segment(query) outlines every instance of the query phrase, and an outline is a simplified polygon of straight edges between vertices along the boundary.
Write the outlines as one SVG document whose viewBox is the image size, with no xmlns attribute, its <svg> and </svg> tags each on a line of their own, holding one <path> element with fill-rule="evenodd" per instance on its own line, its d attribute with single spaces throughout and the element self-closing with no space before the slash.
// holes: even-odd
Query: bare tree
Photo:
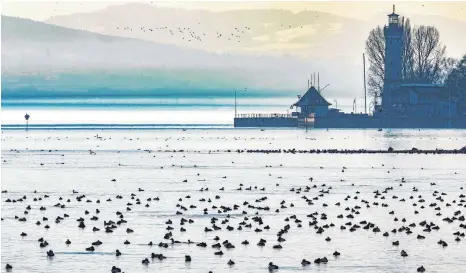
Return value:
<svg viewBox="0 0 466 273">
<path fill-rule="evenodd" d="M 374 103 L 378 103 L 382 93 L 383 87 L 384 74 L 385 52 L 385 42 L 383 28 L 379 26 L 378 27 L 370 31 L 368 39 L 366 41 L 366 53 L 368 57 L 369 67 L 367 83 L 368 88 L 368 92 L 372 99 Z"/>
<path fill-rule="evenodd" d="M 431 26 L 420 26 L 415 28 L 412 34 L 412 52 L 414 61 L 412 69 L 413 71 L 413 77 L 408 79 L 410 82 L 417 83 L 441 83 L 444 79 L 444 75 L 443 71 L 446 67 L 447 63 L 446 54 L 446 47 L 440 43 L 440 35 L 437 29 Z"/>
<path fill-rule="evenodd" d="M 402 78 L 406 81 L 407 81 L 412 78 L 414 73 L 413 69 L 414 57 L 413 59 L 412 38 L 412 30 L 409 18 L 405 20 L 403 18 L 403 42 L 402 47 L 403 45 L 402 52 Z"/>
<path fill-rule="evenodd" d="M 466 55 L 464 55 L 461 60 L 455 62 L 454 66 L 448 74 L 445 82 L 446 86 L 446 90 L 445 96 L 450 96 L 455 99 L 466 98 Z"/>
</svg>

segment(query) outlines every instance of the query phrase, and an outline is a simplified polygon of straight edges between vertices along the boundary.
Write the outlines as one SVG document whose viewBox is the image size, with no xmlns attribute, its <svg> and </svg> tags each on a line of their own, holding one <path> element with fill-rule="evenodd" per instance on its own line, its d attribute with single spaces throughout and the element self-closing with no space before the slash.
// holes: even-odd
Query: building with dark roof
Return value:
<svg viewBox="0 0 466 273">
<path fill-rule="evenodd" d="M 306 92 L 303 96 L 299 97 L 299 100 L 291 106 L 296 107 L 296 112 L 293 113 L 299 117 L 309 117 L 312 115 L 316 117 L 326 116 L 328 113 L 330 104 L 321 94 L 315 87 L 311 86 Z"/>
</svg>

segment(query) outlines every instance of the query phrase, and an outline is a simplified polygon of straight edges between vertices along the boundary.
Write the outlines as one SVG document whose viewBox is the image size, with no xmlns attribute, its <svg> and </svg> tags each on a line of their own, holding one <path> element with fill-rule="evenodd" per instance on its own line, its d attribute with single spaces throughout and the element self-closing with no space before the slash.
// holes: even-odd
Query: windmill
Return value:
<svg viewBox="0 0 466 273">
<path fill-rule="evenodd" d="M 30 115 L 26 113 L 24 117 L 25 117 L 26 123 L 26 132 L 28 129 L 28 121 L 30 117 Z"/>
</svg>

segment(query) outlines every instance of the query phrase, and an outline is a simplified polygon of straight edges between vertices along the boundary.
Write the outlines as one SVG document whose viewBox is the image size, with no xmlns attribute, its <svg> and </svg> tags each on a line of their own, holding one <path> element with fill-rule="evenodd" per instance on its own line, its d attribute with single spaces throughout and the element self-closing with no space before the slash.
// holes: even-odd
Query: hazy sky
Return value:
<svg viewBox="0 0 466 273">
<path fill-rule="evenodd" d="M 318 2 L 302 1 L 274 2 L 258 1 L 226 2 L 228 1 L 216 2 L 212 1 L 208 2 L 190 1 L 177 2 L 173 1 L 153 1 L 152 4 L 156 6 L 177 7 L 185 9 L 204 9 L 214 11 L 219 11 L 241 9 L 285 9 L 297 12 L 307 10 L 316 10 L 322 12 L 326 12 L 347 17 L 363 20 L 381 12 L 385 12 L 391 9 L 392 4 L 396 5 L 398 10 L 402 10 L 404 14 L 412 14 L 437 15 L 466 22 L 466 2 L 440 2 L 424 1 L 402 2 L 384 2 L 380 1 L 362 2 L 340 2 L 322 1 Z M 103 9 L 109 6 L 121 4 L 130 2 L 131 1 L 108 2 L 80 1 L 59 1 L 55 2 L 37 1 L 32 2 L 22 1 L 3 1 L 2 8 L 2 14 L 37 20 L 45 20 L 54 16 L 85 12 L 91 12 Z"/>
</svg>

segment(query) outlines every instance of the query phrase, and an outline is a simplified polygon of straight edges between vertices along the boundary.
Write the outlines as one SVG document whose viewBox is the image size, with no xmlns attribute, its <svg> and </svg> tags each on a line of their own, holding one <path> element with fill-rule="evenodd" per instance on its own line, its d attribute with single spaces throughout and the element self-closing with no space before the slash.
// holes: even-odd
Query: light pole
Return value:
<svg viewBox="0 0 466 273">
<path fill-rule="evenodd" d="M 235 96 L 234 94 L 234 115 L 236 119 L 237 116 L 237 92 L 235 88 L 234 92 Z"/>
<path fill-rule="evenodd" d="M 234 101 L 235 106 L 233 107 L 235 107 L 234 112 L 235 110 L 235 119 L 237 116 L 237 91 L 235 88 L 234 92 L 234 96 L 235 102 Z M 247 86 L 244 90 L 245 93 L 247 90 Z"/>
<path fill-rule="evenodd" d="M 365 55 L 363 52 L 363 66 L 364 82 L 364 109 L 366 115 L 367 113 L 367 96 L 366 81 L 366 77 L 365 60 Z"/>
<path fill-rule="evenodd" d="M 449 96 L 449 111 L 448 115 L 449 119 L 449 128 L 451 128 L 451 91 L 450 89 L 448 90 Z"/>
</svg>

